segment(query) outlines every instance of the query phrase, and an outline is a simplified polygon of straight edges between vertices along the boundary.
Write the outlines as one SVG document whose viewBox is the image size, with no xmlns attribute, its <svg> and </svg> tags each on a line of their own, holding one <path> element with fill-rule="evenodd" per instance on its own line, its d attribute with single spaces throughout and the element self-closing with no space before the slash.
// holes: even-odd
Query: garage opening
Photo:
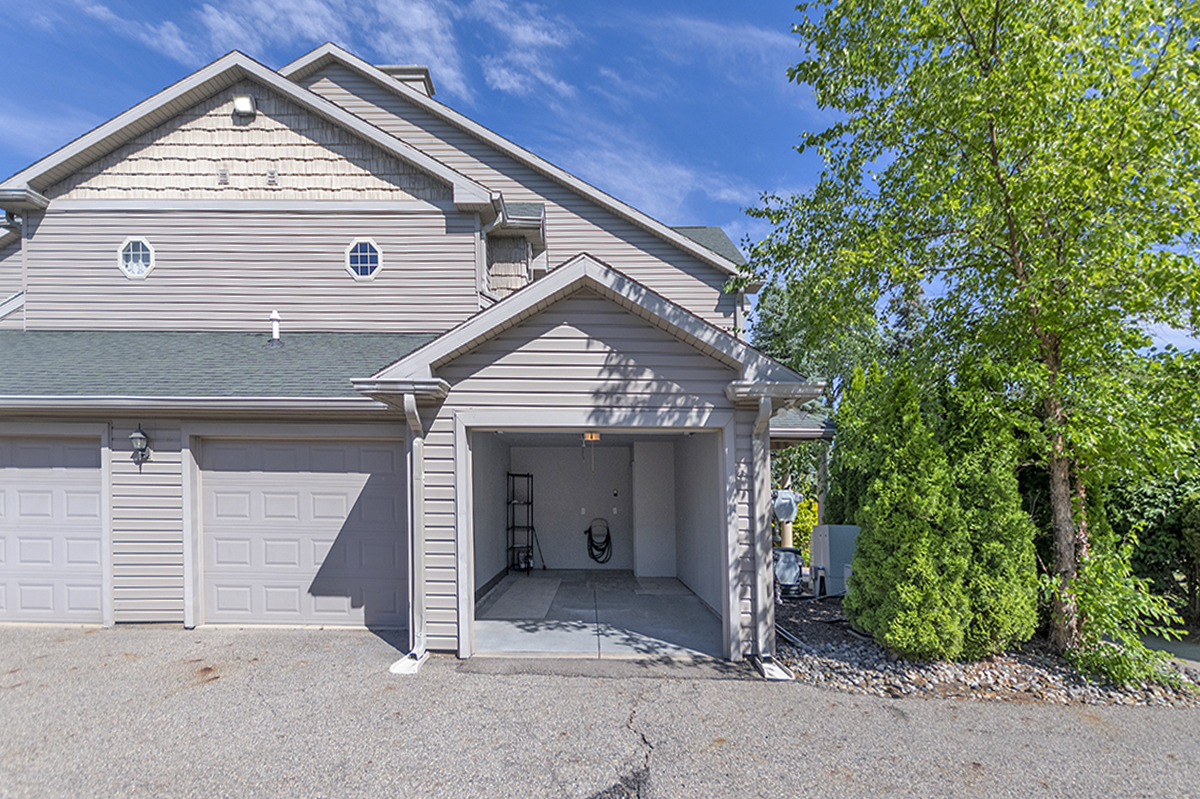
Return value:
<svg viewBox="0 0 1200 799">
<path fill-rule="evenodd" d="M 717 433 L 701 431 L 617 432 L 601 430 L 592 442 L 579 432 L 473 431 L 471 435 L 476 653 L 537 653 L 579 657 L 722 658 L 723 556 L 725 517 Z M 535 536 L 527 540 L 520 529 L 527 518 L 524 503 L 532 499 L 528 512 Z M 508 475 L 529 476 L 533 493 L 526 497 L 523 476 L 511 481 Z M 532 563 L 523 560 L 521 548 L 528 543 Z M 607 547 L 597 524 L 598 519 L 608 530 Z"/>
</svg>

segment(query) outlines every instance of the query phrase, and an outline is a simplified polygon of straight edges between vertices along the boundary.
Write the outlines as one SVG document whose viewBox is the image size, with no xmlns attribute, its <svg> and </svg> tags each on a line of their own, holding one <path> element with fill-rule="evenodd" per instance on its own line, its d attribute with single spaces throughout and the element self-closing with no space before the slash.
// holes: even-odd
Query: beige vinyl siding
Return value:
<svg viewBox="0 0 1200 799">
<path fill-rule="evenodd" d="M 722 390 L 736 373 L 591 291 L 580 291 L 438 369 L 437 375 L 452 384 L 450 394 L 429 425 L 426 440 L 426 531 L 427 561 L 425 587 L 430 614 L 428 631 L 431 649 L 457 649 L 455 514 L 457 495 L 454 467 L 454 412 L 459 409 L 504 408 L 530 411 L 529 424 L 536 427 L 538 410 L 546 408 L 596 408 L 606 410 L 717 410 L 730 408 Z M 743 507 L 739 523 L 746 524 Z"/>
<path fill-rule="evenodd" d="M 419 199 L 434 201 L 451 199 L 449 186 L 340 127 L 306 111 L 271 90 L 250 81 L 242 81 L 223 90 L 96 161 L 46 190 L 50 199 L 216 199 L 388 200 Z M 234 96 L 252 95 L 258 108 L 254 117 L 235 117 L 232 112 Z M 228 173 L 225 185 L 218 180 L 219 169 Z M 275 184 L 267 182 L 270 169 L 276 171 Z"/>
<path fill-rule="evenodd" d="M 184 622 L 183 510 L 180 424 L 176 421 L 142 420 L 115 420 L 112 424 L 111 499 L 114 621 L 119 622 Z M 129 458 L 132 451 L 129 436 L 139 424 L 150 439 L 153 457 L 140 468 Z"/>
<path fill-rule="evenodd" d="M 742 630 L 743 654 L 752 654 L 756 634 L 754 621 L 753 590 L 756 574 L 754 559 L 754 510 L 751 505 L 753 494 L 753 430 L 756 412 L 748 410 L 738 410 L 735 415 L 736 445 L 736 466 L 738 541 L 737 549 L 739 566 L 738 604 Z"/>
<path fill-rule="evenodd" d="M 0 249 L 0 302 L 22 291 L 22 264 L 21 241 L 17 239 Z M 23 325 L 23 310 L 19 310 L 0 319 L 0 329 L 20 329 Z"/>
<path fill-rule="evenodd" d="M 518 162 L 458 128 L 413 105 L 347 69 L 336 64 L 302 80 L 303 85 L 474 180 L 502 193 L 508 202 L 538 202 L 546 204 L 546 248 L 551 269 L 585 251 L 714 324 L 726 330 L 733 326 L 735 297 L 721 291 L 729 276 L 689 255 L 655 235 L 602 208 L 536 170 Z"/>
<path fill-rule="evenodd" d="M 267 330 L 269 312 L 279 310 L 286 331 L 433 332 L 449 329 L 477 311 L 474 217 L 431 209 L 401 213 L 299 212 L 140 212 L 68 211 L 47 213 L 29 245 L 30 260 L 27 319 L 28 329 Z M 117 266 L 118 250 L 129 236 L 143 237 L 155 248 L 155 269 L 144 279 L 127 279 Z M 345 251 L 354 238 L 373 238 L 382 252 L 382 266 L 372 281 L 355 281 L 345 268 Z"/>
</svg>

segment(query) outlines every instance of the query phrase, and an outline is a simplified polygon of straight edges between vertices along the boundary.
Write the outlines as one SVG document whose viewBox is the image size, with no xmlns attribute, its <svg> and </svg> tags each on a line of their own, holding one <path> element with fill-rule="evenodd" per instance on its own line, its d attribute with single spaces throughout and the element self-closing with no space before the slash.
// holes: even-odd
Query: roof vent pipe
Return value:
<svg viewBox="0 0 1200 799">
<path fill-rule="evenodd" d="M 281 318 L 277 310 L 273 310 L 269 317 L 272 329 L 272 336 L 267 345 L 268 348 L 279 348 L 284 345 L 280 338 L 280 326 Z"/>
</svg>

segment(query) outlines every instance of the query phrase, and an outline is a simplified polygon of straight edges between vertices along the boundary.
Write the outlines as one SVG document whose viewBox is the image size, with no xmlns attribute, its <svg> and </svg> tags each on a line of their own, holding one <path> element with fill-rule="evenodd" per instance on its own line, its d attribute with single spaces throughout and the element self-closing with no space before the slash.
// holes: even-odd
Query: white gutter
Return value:
<svg viewBox="0 0 1200 799">
<path fill-rule="evenodd" d="M 185 397 L 50 395 L 0 395 L 0 410 L 18 409 L 39 411 L 50 410 L 136 409 L 155 410 L 266 410 L 277 411 L 300 410 L 386 410 L 389 406 L 385 403 L 366 397 L 297 398 L 293 397 Z"/>
<path fill-rule="evenodd" d="M 409 623 L 411 648 L 410 652 L 390 666 L 391 674 L 415 674 L 428 657 L 425 612 L 425 579 L 424 433 L 414 393 L 404 393 L 402 403 L 408 425 L 406 438 L 409 476 L 409 491 L 408 540 L 410 571 L 409 578 L 410 619 Z"/>
</svg>

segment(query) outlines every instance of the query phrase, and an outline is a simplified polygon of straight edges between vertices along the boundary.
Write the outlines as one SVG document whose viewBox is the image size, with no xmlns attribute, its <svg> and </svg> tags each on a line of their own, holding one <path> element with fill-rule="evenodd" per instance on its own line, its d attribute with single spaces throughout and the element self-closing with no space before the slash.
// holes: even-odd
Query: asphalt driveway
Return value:
<svg viewBox="0 0 1200 799">
<path fill-rule="evenodd" d="M 0 626 L 0 797 L 393 797 L 588 797 L 601 796 L 718 797 L 1000 796 L 1157 797 L 1200 795 L 1200 710 L 1050 706 L 869 698 L 758 680 L 740 666 L 699 669 L 633 663 L 471 660 L 435 655 L 415 678 L 387 674 L 399 651 L 385 639 L 368 632 L 123 626 L 112 629 Z"/>
</svg>

